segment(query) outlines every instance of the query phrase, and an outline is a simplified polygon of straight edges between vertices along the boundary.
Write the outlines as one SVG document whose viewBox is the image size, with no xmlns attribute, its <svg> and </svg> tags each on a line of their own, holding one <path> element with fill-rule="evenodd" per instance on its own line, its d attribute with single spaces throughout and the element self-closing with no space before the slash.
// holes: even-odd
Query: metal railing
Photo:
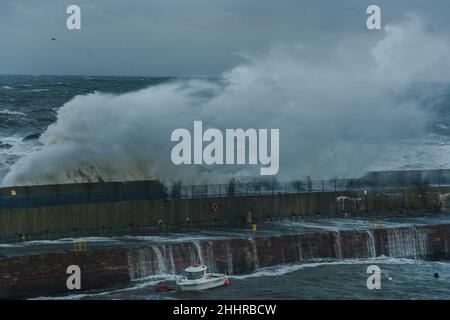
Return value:
<svg viewBox="0 0 450 320">
<path fill-rule="evenodd" d="M 0 210 L 68 205 L 95 203 L 148 200 L 157 199 L 177 199 L 245 196 L 268 195 L 295 193 L 332 192 L 345 191 L 359 191 L 379 189 L 388 189 L 404 187 L 450 186 L 450 178 L 428 179 L 406 179 L 398 180 L 376 178 L 378 179 L 343 179 L 313 180 L 309 179 L 286 182 L 280 182 L 276 180 L 242 183 L 232 180 L 226 184 L 191 185 L 187 186 L 177 183 L 167 186 L 161 185 L 160 189 L 141 187 L 96 190 L 95 188 L 89 188 L 83 191 L 67 192 L 35 193 L 31 192 L 0 196 Z"/>
<path fill-rule="evenodd" d="M 442 186 L 450 186 L 450 179 L 439 179 L 439 181 L 429 180 L 425 180 L 417 181 L 413 180 L 409 181 L 405 180 L 396 183 L 388 179 L 329 179 L 327 180 L 299 180 L 287 182 L 271 181 L 252 182 L 248 183 L 231 182 L 227 184 L 210 184 L 185 186 L 175 183 L 167 188 L 168 198 L 174 199 L 181 198 L 197 198 L 220 197 L 262 195 L 298 193 L 328 192 L 349 191 L 359 191 L 379 189 L 389 189 L 401 187 L 419 187 Z"/>
</svg>

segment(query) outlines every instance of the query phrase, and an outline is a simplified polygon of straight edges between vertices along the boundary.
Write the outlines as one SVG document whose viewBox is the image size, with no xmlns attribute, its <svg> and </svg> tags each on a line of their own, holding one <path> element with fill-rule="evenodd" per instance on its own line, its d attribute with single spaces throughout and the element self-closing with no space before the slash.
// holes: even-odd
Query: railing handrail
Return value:
<svg viewBox="0 0 450 320">
<path fill-rule="evenodd" d="M 391 179 L 367 178 L 347 179 L 343 178 L 331 179 L 310 179 L 281 182 L 274 180 L 242 182 L 232 180 L 226 184 L 214 184 L 182 185 L 180 181 L 169 186 L 162 184 L 148 188 L 145 184 L 141 186 L 129 186 L 101 189 L 89 188 L 85 190 L 38 193 L 30 192 L 19 192 L 12 194 L 0 195 L 0 209 L 5 209 L 29 207 L 50 206 L 103 202 L 137 201 L 141 200 L 162 199 L 208 198 L 280 194 L 305 193 L 319 192 L 364 191 L 377 189 L 389 190 L 407 187 L 411 187 L 450 186 L 450 177 L 439 177 L 427 180 L 405 179 L 396 181 Z"/>
</svg>

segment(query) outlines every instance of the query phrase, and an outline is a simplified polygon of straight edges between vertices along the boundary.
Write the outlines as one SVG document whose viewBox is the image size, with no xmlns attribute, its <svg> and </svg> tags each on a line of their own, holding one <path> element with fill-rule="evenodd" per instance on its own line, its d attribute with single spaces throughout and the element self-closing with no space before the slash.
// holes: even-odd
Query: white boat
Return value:
<svg viewBox="0 0 450 320">
<path fill-rule="evenodd" d="M 177 290 L 182 291 L 200 291 L 214 288 L 230 284 L 226 274 L 214 273 L 207 273 L 207 268 L 205 265 L 195 264 L 185 269 L 181 276 L 176 279 Z"/>
</svg>

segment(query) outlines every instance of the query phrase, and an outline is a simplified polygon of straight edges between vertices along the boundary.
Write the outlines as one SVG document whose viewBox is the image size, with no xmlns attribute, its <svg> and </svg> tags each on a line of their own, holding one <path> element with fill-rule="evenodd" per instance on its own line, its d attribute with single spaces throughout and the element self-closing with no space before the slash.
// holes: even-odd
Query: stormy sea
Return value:
<svg viewBox="0 0 450 320">
<path fill-rule="evenodd" d="M 230 84 L 216 79 L 193 79 L 166 77 L 39 76 L 2 75 L 0 79 L 0 179 L 5 186 L 9 185 L 122 180 L 170 176 L 174 168 L 167 164 L 170 129 L 189 125 L 190 121 L 185 121 L 183 110 L 188 107 L 190 115 L 197 112 L 210 119 L 212 125 L 223 121 L 229 125 L 235 110 L 218 112 L 224 101 L 231 103 Z M 130 286 L 61 297 L 39 297 L 62 299 L 300 299 L 448 299 L 450 272 L 448 261 L 429 261 L 380 256 L 372 258 L 323 261 L 316 261 L 257 269 L 251 274 L 230 276 L 231 286 L 197 294 L 171 293 L 155 294 L 155 284 L 173 281 L 173 274 L 162 268 L 160 274 L 137 280 Z M 307 128 L 325 136 L 336 135 L 331 141 L 318 140 L 316 144 L 327 148 L 321 150 L 313 149 L 299 161 L 293 160 L 291 150 L 285 154 L 285 176 L 315 174 L 317 178 L 339 176 L 357 176 L 369 170 L 386 169 L 433 169 L 450 167 L 450 86 L 444 83 L 425 83 L 410 87 L 394 100 L 411 103 L 410 109 L 364 113 L 342 110 L 342 117 L 335 116 L 334 130 L 325 129 L 329 119 L 318 118 L 306 107 L 299 113 L 317 121 Z M 382 291 L 371 291 L 366 288 L 367 266 L 376 263 L 382 270 Z M 302 133 L 295 121 L 281 120 L 287 127 L 286 131 L 295 137 Z M 291 138 L 288 142 L 306 148 L 310 144 L 300 139 Z M 388 126 L 389 139 L 376 137 L 384 125 Z M 196 183 L 191 174 L 185 174 L 186 182 Z M 253 125 L 245 120 L 236 121 L 238 126 Z M 360 165 L 354 163 L 355 151 L 360 157 Z M 204 110 L 205 104 L 215 110 L 213 114 Z M 404 126 L 412 121 L 414 131 Z M 300 161 L 303 165 L 300 171 L 294 171 Z M 251 106 L 240 112 L 254 112 Z M 212 173 L 205 169 L 205 180 Z M 224 176 L 243 172 L 224 172 Z M 363 131 L 360 124 L 367 125 Z"/>
<path fill-rule="evenodd" d="M 94 94 L 98 92 L 114 94 L 121 94 L 141 89 L 170 81 L 170 77 L 154 78 L 111 77 L 71 76 L 39 76 L 17 75 L 0 75 L 0 179 L 4 178 L 13 164 L 22 157 L 40 149 L 42 145 L 39 141 L 40 136 L 48 127 L 57 120 L 57 113 L 59 109 L 78 95 Z"/>
<path fill-rule="evenodd" d="M 162 77 L 43 76 L 1 75 L 0 80 L 0 180 L 4 186 L 95 181 L 117 181 L 158 178 L 164 180 L 174 177 L 190 184 L 225 181 L 231 176 L 251 175 L 256 172 L 244 168 L 211 170 L 203 167 L 181 170 L 170 163 L 170 131 L 176 128 L 192 126 L 189 119 L 204 118 L 208 126 L 224 122 L 227 127 L 235 119 L 235 126 L 245 128 L 256 121 L 235 117 L 236 93 L 230 92 L 235 84 L 219 79 L 205 79 Z M 433 169 L 450 167 L 450 85 L 442 83 L 412 85 L 392 102 L 401 105 L 407 103 L 408 107 L 366 112 L 365 108 L 358 111 L 342 110 L 342 115 L 333 115 L 333 125 L 322 115 L 306 113 L 318 112 L 316 107 L 298 103 L 297 118 L 281 119 L 281 138 L 280 179 L 301 178 L 310 175 L 315 178 L 340 178 L 357 177 L 370 170 L 413 169 Z M 306 133 L 296 125 L 306 117 L 316 121 L 305 126 Z M 253 105 L 243 105 L 241 114 L 252 112 Z M 223 108 L 215 113 L 225 102 L 230 103 L 230 112 Z M 261 123 L 272 123 L 270 119 L 263 119 Z M 354 153 L 358 154 L 358 161 L 354 161 Z M 317 139 L 313 144 L 310 139 Z"/>
<path fill-rule="evenodd" d="M 294 299 L 306 300 L 311 299 L 329 300 L 352 299 L 370 299 L 435 300 L 449 300 L 450 280 L 450 262 L 422 261 L 382 257 L 377 259 L 337 261 L 321 261 L 302 264 L 283 265 L 256 271 L 251 274 L 240 276 L 230 276 L 231 283 L 228 287 L 195 293 L 171 292 L 159 294 L 155 292 L 156 285 L 160 283 L 169 283 L 175 277 L 171 275 L 155 276 L 137 281 L 130 287 L 74 295 L 51 297 L 38 297 L 34 299 L 101 300 L 105 299 L 136 300 L 170 299 L 187 300 L 191 299 L 198 300 L 207 299 L 220 300 L 224 299 L 231 300 L 254 299 L 262 300 L 273 299 L 289 300 Z M 381 290 L 368 290 L 366 286 L 367 276 L 367 267 L 375 264 L 382 269 Z M 440 277 L 434 278 L 434 273 L 438 273 Z"/>
</svg>

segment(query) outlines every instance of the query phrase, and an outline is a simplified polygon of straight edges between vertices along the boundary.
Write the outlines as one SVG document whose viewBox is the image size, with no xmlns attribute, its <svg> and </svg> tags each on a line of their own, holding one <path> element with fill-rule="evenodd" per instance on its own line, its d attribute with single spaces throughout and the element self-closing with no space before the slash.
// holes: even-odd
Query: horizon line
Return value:
<svg viewBox="0 0 450 320">
<path fill-rule="evenodd" d="M 78 77 L 118 77 L 141 78 L 181 78 L 179 79 L 186 78 L 195 78 L 216 79 L 222 76 L 202 75 L 131 75 L 109 74 L 50 74 L 52 73 L 47 74 L 43 73 L 41 74 L 19 73 L 0 73 L 0 76 L 29 76 L 36 77 L 55 76 Z"/>
</svg>

